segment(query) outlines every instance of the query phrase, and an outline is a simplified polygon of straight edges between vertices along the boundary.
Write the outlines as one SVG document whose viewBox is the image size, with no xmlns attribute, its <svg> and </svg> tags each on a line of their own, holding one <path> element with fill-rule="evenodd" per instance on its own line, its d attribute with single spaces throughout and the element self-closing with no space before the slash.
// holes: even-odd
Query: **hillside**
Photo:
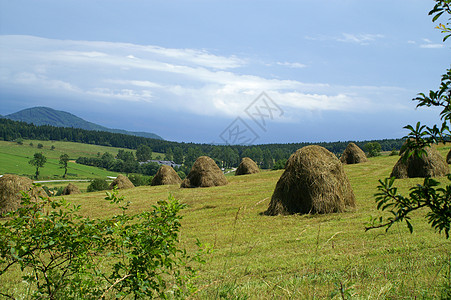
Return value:
<svg viewBox="0 0 451 300">
<path fill-rule="evenodd" d="M 118 129 L 113 129 L 102 126 L 85 120 L 68 112 L 56 110 L 46 107 L 34 107 L 32 108 L 28 108 L 15 113 L 10 114 L 2 117 L 17 121 L 21 121 L 38 125 L 48 125 L 60 127 L 78 128 L 88 130 L 103 131 L 137 136 L 161 140 L 163 138 L 153 133 L 143 132 L 134 132 Z"/>
<path fill-rule="evenodd" d="M 396 225 L 386 234 L 383 229 L 364 232 L 364 225 L 373 217 L 381 215 L 376 209 L 374 199 L 378 179 L 388 176 L 398 156 L 381 156 L 369 159 L 367 163 L 344 166 L 356 196 L 357 206 L 355 210 L 327 215 L 296 215 L 271 217 L 262 215 L 268 205 L 276 183 L 283 171 L 269 171 L 251 175 L 228 177 L 229 184 L 221 187 L 190 189 L 181 189 L 177 186 L 144 186 L 120 192 L 130 203 L 131 213 L 145 210 L 171 194 L 180 201 L 189 205 L 182 212 L 181 245 L 191 253 L 196 249 L 196 238 L 214 249 L 206 258 L 206 264 L 202 265 L 195 282 L 200 290 L 191 299 L 407 299 L 439 299 L 446 288 L 451 246 L 451 241 L 434 231 L 425 220 L 425 211 L 414 212 L 411 220 L 415 229 L 412 235 L 404 224 Z M 82 214 L 101 218 L 119 212 L 104 202 L 105 192 L 98 192 L 64 197 L 70 202 L 81 206 Z M 27 289 L 19 275 L 0 282 L 0 290 Z M 405 194 L 412 185 L 422 182 L 421 178 L 396 180 L 400 193 Z M 450 146 L 441 148 L 440 153 L 445 156 Z M 439 181 L 447 182 L 443 176 Z M 341 291 L 345 296 L 340 297 Z"/>
</svg>

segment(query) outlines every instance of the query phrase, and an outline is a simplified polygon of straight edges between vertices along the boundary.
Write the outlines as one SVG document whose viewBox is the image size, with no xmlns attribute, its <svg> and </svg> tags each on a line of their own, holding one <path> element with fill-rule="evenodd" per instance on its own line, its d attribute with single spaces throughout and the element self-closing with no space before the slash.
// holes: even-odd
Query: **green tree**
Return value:
<svg viewBox="0 0 451 300">
<path fill-rule="evenodd" d="M 263 152 L 263 159 L 262 168 L 267 169 L 272 169 L 272 168 L 274 164 L 273 158 L 271 153 L 269 149 L 265 149 Z"/>
<path fill-rule="evenodd" d="M 164 159 L 168 161 L 173 161 L 174 159 L 172 148 L 169 147 L 166 151 L 165 153 L 165 157 Z"/>
<path fill-rule="evenodd" d="M 29 162 L 29 164 L 36 167 L 35 178 L 38 179 L 39 173 L 40 175 L 39 168 L 44 167 L 45 163 L 46 163 L 47 159 L 42 153 L 35 153 L 33 159 L 32 158 Z"/>
<path fill-rule="evenodd" d="M 43 144 L 39 143 L 38 143 L 37 147 L 38 149 L 42 149 L 43 148 Z"/>
<path fill-rule="evenodd" d="M 272 170 L 275 170 L 284 169 L 287 162 L 287 159 L 281 159 L 277 161 L 276 162 L 273 167 Z"/>
<path fill-rule="evenodd" d="M 88 186 L 87 188 L 87 192 L 91 192 L 107 190 L 109 187 L 108 182 L 107 184 L 106 180 L 98 178 L 94 178 Z"/>
<path fill-rule="evenodd" d="M 62 169 L 63 167 L 65 171 L 63 177 L 64 178 L 66 178 L 68 165 L 69 160 L 69 156 L 66 154 L 61 154 L 59 160 L 59 164 L 62 165 Z"/>
<path fill-rule="evenodd" d="M 129 214 L 128 209 L 129 203 L 115 191 L 108 192 L 105 200 L 120 209 L 120 214 L 98 219 L 86 217 L 79 213 L 80 206 L 73 206 L 62 199 L 39 198 L 32 200 L 29 194 L 23 193 L 22 205 L 18 210 L 8 213 L 4 221 L 0 222 L 0 279 L 19 275 L 27 285 L 27 291 L 19 291 L 15 288 L 0 291 L 0 295 L 9 299 L 29 298 L 40 299 L 149 299 L 157 298 L 166 299 L 188 298 L 196 290 L 190 283 L 196 272 L 195 264 L 203 263 L 203 252 L 198 241 L 198 250 L 192 254 L 180 248 L 179 235 L 182 217 L 178 214 L 185 206 L 171 196 L 165 201 L 160 201 L 149 210 L 136 214 Z"/>
<path fill-rule="evenodd" d="M 364 146 L 365 149 L 368 154 L 367 155 L 368 157 L 372 157 L 379 156 L 382 148 L 381 147 L 380 143 L 376 142 L 368 142 L 370 143 L 366 143 Z"/>
<path fill-rule="evenodd" d="M 108 152 L 105 152 L 101 157 L 101 165 L 103 168 L 110 169 L 114 162 L 114 156 Z"/>
<path fill-rule="evenodd" d="M 152 159 L 152 150 L 149 146 L 145 145 L 139 145 L 136 152 L 136 157 L 139 162 L 145 162 Z"/>
<path fill-rule="evenodd" d="M 426 217 L 428 223 L 436 230 L 449 238 L 451 219 L 451 183 L 443 187 L 439 187 L 439 182 L 430 178 L 425 178 L 423 183 L 412 187 L 408 196 L 402 196 L 394 185 L 395 178 L 387 178 L 379 181 L 378 192 L 376 196 L 377 209 L 386 210 L 392 214 L 387 218 L 380 217 L 373 220 L 367 225 L 366 230 L 377 228 L 384 228 L 388 230 L 394 223 L 405 221 L 410 231 L 413 232 L 413 227 L 410 222 L 410 214 L 414 211 L 424 208 L 428 210 Z M 418 102 L 417 107 L 437 107 L 441 109 L 440 115 L 442 122 L 440 128 L 436 125 L 429 127 L 418 122 L 416 126 L 408 125 L 404 127 L 410 131 L 406 137 L 406 142 L 401 150 L 403 160 L 413 155 L 420 157 L 426 155 L 425 147 L 429 147 L 434 143 L 450 141 L 451 137 L 449 126 L 451 119 L 451 69 L 447 69 L 446 73 L 442 76 L 439 90 L 426 93 L 421 93 L 413 100 Z M 449 17 L 446 25 L 440 23 L 437 28 L 447 35 L 443 38 L 444 43 L 451 35 L 450 21 L 451 9 L 451 0 L 436 0 L 435 6 L 428 14 L 433 16 L 432 21 L 436 22 L 444 13 Z M 448 175 L 448 180 L 451 181 L 451 175 Z"/>
</svg>

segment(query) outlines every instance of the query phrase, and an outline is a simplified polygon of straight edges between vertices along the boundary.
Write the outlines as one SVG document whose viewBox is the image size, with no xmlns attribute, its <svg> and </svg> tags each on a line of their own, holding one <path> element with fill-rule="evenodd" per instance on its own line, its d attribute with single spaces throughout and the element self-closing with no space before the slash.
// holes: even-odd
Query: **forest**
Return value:
<svg viewBox="0 0 451 300">
<path fill-rule="evenodd" d="M 125 148 L 133 150 L 146 148 L 151 151 L 165 154 L 165 159 L 183 165 L 182 171 L 187 171 L 199 156 L 206 155 L 214 159 L 220 167 L 225 168 L 237 167 L 243 157 L 249 157 L 259 164 L 261 168 L 268 169 L 274 168 L 275 164 L 280 166 L 294 152 L 298 149 L 311 144 L 316 144 L 324 147 L 339 157 L 350 141 L 346 141 L 311 143 L 307 142 L 279 144 L 239 145 L 220 145 L 177 142 L 147 138 L 122 134 L 98 131 L 92 131 L 73 128 L 57 127 L 45 125 L 37 126 L 32 124 L 4 119 L 0 119 L 0 140 L 11 141 L 19 139 L 34 139 L 43 140 L 66 141 Z M 81 157 L 77 159 L 77 163 L 101 167 L 119 172 L 132 173 L 140 173 L 152 176 L 157 169 L 156 164 L 138 164 L 142 160 L 131 152 L 126 151 L 119 157 L 114 157 L 108 153 L 101 154 L 98 158 L 87 158 Z M 385 139 L 383 140 L 361 141 L 353 141 L 364 150 L 375 143 L 380 144 L 380 151 L 386 151 L 399 150 L 403 143 L 403 139 Z"/>
</svg>

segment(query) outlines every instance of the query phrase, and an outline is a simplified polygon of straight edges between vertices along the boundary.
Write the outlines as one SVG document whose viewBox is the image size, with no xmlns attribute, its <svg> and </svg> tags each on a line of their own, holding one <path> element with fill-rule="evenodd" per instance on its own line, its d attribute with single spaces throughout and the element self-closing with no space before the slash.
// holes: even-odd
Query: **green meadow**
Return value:
<svg viewBox="0 0 451 300">
<path fill-rule="evenodd" d="M 121 148 L 110 147 L 70 142 L 52 141 L 24 140 L 22 146 L 15 142 L 0 141 L 0 174 L 15 174 L 23 176 L 33 177 L 35 173 L 35 168 L 28 163 L 33 157 L 34 153 L 41 152 L 47 157 L 47 162 L 44 167 L 40 169 L 40 180 L 51 179 L 60 179 L 64 173 L 64 170 L 60 168 L 59 159 L 60 155 L 65 154 L 69 155 L 71 161 L 68 164 L 68 170 L 67 179 L 79 179 L 112 176 L 116 176 L 117 173 L 93 167 L 83 165 L 74 163 L 79 156 L 96 157 L 98 153 L 102 154 L 108 152 L 115 156 Z M 153 158 L 159 158 L 163 155 L 159 153 L 153 153 Z M 37 145 L 42 143 L 43 147 L 39 149 Z M 135 150 L 123 149 L 123 150 L 135 152 Z"/>
<path fill-rule="evenodd" d="M 170 193 L 188 206 L 182 212 L 181 246 L 194 253 L 196 238 L 213 250 L 206 258 L 206 263 L 200 266 L 195 282 L 198 290 L 191 299 L 322 299 L 326 298 L 347 299 L 427 299 L 444 297 L 444 292 L 450 288 L 450 271 L 451 241 L 434 231 L 425 220 L 425 210 L 413 213 L 412 222 L 415 231 L 411 235 L 405 224 L 394 225 L 387 233 L 382 228 L 364 232 L 364 227 L 370 218 L 382 215 L 376 208 L 373 194 L 377 191 L 378 180 L 388 176 L 398 157 L 386 155 L 369 159 L 367 163 L 344 166 L 356 196 L 357 208 L 343 213 L 316 215 L 267 216 L 261 214 L 267 209 L 273 191 L 282 171 L 264 171 L 258 174 L 241 176 L 230 176 L 228 185 L 220 187 L 189 189 L 181 189 L 177 186 L 139 187 L 119 192 L 131 202 L 131 212 L 147 210 L 160 199 L 166 199 Z M 83 215 L 99 218 L 118 213 L 104 198 L 104 192 L 97 192 L 64 197 L 70 202 L 81 205 Z M 406 193 L 411 186 L 422 182 L 422 179 L 405 179 L 395 181 L 401 193 Z M 17 276 L 8 278 L 0 285 L 0 289 L 21 288 L 21 283 Z M 441 154 L 445 156 L 450 147 L 441 147 Z M 442 183 L 446 178 L 439 178 Z"/>
</svg>

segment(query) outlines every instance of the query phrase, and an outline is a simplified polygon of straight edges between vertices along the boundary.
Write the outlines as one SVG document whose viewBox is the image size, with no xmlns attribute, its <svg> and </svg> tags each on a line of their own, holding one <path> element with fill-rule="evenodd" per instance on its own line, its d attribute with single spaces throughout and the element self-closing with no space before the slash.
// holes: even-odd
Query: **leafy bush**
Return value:
<svg viewBox="0 0 451 300">
<path fill-rule="evenodd" d="M 109 187 L 108 183 L 104 179 L 96 178 L 97 179 L 93 179 L 87 188 L 87 192 L 91 192 L 107 190 Z"/>
<path fill-rule="evenodd" d="M 150 185 L 151 179 L 151 177 L 138 174 L 130 174 L 129 176 L 128 174 L 128 178 L 134 185 L 135 186 L 139 186 Z"/>
<path fill-rule="evenodd" d="M 285 169 L 285 168 L 287 161 L 286 159 L 281 159 L 277 161 L 276 162 L 273 167 L 272 170 L 274 170 Z"/>
<path fill-rule="evenodd" d="M 398 151 L 395 149 L 393 149 L 389 155 L 390 156 L 395 156 L 399 155 L 399 151 Z"/>
<path fill-rule="evenodd" d="M 382 149 L 380 144 L 377 142 L 369 142 L 364 145 L 364 147 L 367 153 L 367 156 L 370 157 L 380 156 L 380 153 Z"/>
<path fill-rule="evenodd" d="M 117 198 L 117 189 L 104 198 L 113 205 L 118 205 L 122 213 L 106 219 L 91 219 L 78 214 L 80 206 L 72 206 L 63 199 L 53 200 L 41 197 L 37 200 L 31 200 L 29 194 L 23 192 L 22 205 L 17 211 L 8 213 L 5 222 L 0 223 L 0 282 L 5 277 L 11 277 L 20 272 L 23 281 L 26 285 L 22 291 L 17 288 L 0 291 L 0 295 L 13 299 L 23 297 L 27 294 L 33 298 L 46 299 L 91 299 L 116 298 L 174 298 L 185 297 L 194 292 L 194 287 L 189 283 L 195 272 L 192 263 L 203 263 L 201 247 L 193 256 L 189 256 L 184 249 L 178 249 L 178 237 L 181 217 L 178 213 L 185 206 L 170 196 L 168 201 L 161 201 L 150 210 L 134 215 L 127 214 L 128 204 L 122 197 Z"/>
</svg>

